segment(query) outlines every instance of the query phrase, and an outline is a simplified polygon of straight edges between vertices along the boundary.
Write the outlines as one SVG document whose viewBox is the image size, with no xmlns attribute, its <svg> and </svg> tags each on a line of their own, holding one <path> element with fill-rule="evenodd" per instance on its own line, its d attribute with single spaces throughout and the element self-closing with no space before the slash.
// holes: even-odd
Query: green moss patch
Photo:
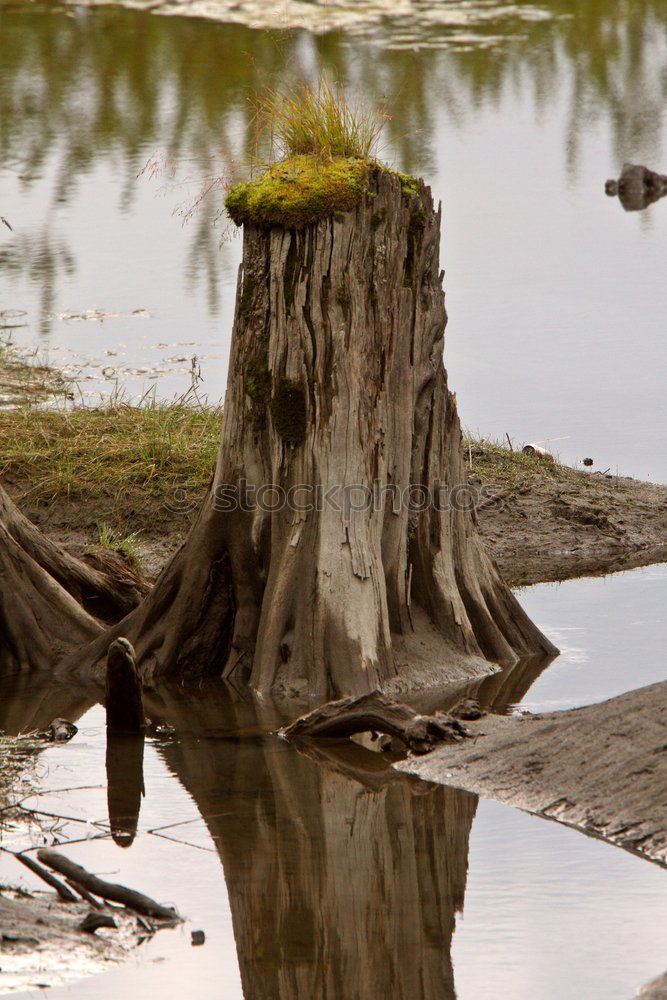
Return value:
<svg viewBox="0 0 667 1000">
<path fill-rule="evenodd" d="M 240 183 L 228 193 L 225 204 L 230 217 L 238 226 L 249 222 L 259 225 L 298 229 L 325 218 L 354 210 L 358 204 L 365 190 L 368 164 L 365 160 L 343 157 L 323 158 L 310 155 L 297 155 L 271 166 L 259 180 Z"/>
</svg>

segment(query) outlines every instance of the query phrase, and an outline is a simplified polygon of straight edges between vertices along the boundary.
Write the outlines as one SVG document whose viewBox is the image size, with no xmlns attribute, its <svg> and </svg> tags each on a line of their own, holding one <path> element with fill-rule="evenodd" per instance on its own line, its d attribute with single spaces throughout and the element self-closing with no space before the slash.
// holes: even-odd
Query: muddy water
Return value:
<svg viewBox="0 0 667 1000">
<path fill-rule="evenodd" d="M 178 905 L 189 922 L 152 939 L 128 964 L 93 980 L 97 1000 L 154 993 L 204 1000 L 245 996 L 254 1000 L 312 997 L 370 1000 L 380 997 L 476 1000 L 629 1000 L 637 986 L 663 971 L 667 902 L 664 870 L 575 832 L 458 790 L 427 785 L 396 773 L 377 755 L 349 743 L 302 753 L 267 733 L 279 720 L 277 709 L 256 706 L 212 682 L 199 692 L 162 691 L 149 697 L 148 713 L 153 721 L 173 727 L 172 733 L 148 739 L 141 755 L 136 746 L 118 741 L 105 767 L 104 715 L 93 694 L 72 697 L 45 688 L 36 699 L 34 682 L 5 688 L 0 727 L 44 725 L 54 712 L 80 718 L 78 736 L 67 746 L 48 749 L 40 756 L 38 808 L 77 819 L 59 827 L 57 837 L 78 841 L 65 849 L 74 860 Z M 664 602 L 645 606 L 651 583 L 663 592 L 667 578 L 661 566 L 603 579 L 532 588 L 523 594 L 553 639 L 576 630 L 576 638 L 542 674 L 536 669 L 528 693 L 524 674 L 506 678 L 499 701 L 545 707 L 591 701 L 658 678 L 645 667 L 660 656 L 665 644 Z M 645 655 L 630 674 L 624 650 L 640 615 Z M 53 979 L 52 998 L 89 998 L 91 980 L 60 987 Z M 191 947 L 190 931 L 206 931 L 206 945 Z M 23 878 L 4 861 L 3 879 Z M 609 600 L 624 611 L 609 621 Z M 610 656 L 611 638 L 619 645 L 618 657 Z M 577 686 L 576 671 L 587 676 Z"/>
<path fill-rule="evenodd" d="M 249 145 L 247 94 L 325 69 L 347 81 L 350 92 L 385 102 L 393 117 L 385 137 L 386 159 L 427 177 L 444 203 L 443 253 L 449 311 L 447 362 L 464 424 L 481 434 L 547 443 L 570 462 L 593 456 L 597 467 L 667 481 L 667 455 L 662 436 L 667 343 L 663 334 L 667 298 L 662 266 L 667 253 L 667 201 L 630 213 L 603 194 L 604 181 L 630 159 L 667 171 L 664 149 L 667 6 L 660 0 L 628 5 L 617 0 L 546 0 L 540 4 L 488 2 L 312 4 L 296 1 L 280 6 L 275 30 L 106 8 L 0 4 L 0 210 L 15 229 L 0 231 L 0 309 L 24 312 L 2 322 L 20 343 L 41 344 L 47 355 L 79 376 L 82 394 L 114 391 L 117 377 L 134 396 L 154 385 L 166 397 L 189 386 L 190 358 L 197 354 L 204 378 L 203 390 L 216 400 L 224 390 L 240 240 L 218 245 L 226 232 L 218 189 L 185 226 L 181 215 L 211 175 L 242 170 Z M 268 4 L 188 3 L 190 13 L 264 24 Z M 307 23 L 322 33 L 284 29 Z M 151 158 L 158 175 L 140 171 Z"/>
</svg>

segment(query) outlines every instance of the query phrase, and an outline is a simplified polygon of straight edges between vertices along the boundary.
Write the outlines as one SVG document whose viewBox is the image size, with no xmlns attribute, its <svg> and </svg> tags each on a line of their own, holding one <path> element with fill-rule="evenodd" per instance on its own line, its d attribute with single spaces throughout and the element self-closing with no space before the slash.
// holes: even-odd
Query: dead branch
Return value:
<svg viewBox="0 0 667 1000">
<path fill-rule="evenodd" d="M 172 920 L 179 917 L 175 908 L 162 905 L 141 893 L 118 884 L 106 882 L 52 849 L 41 849 L 38 853 L 39 860 L 49 867 L 71 879 L 90 892 L 102 898 L 122 904 L 128 908 L 151 917 Z"/>
</svg>

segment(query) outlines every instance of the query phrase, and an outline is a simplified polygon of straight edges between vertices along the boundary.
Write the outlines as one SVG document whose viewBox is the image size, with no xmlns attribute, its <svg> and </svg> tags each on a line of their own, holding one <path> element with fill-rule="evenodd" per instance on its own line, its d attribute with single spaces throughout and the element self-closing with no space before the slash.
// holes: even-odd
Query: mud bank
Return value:
<svg viewBox="0 0 667 1000">
<path fill-rule="evenodd" d="M 63 903 L 52 893 L 33 895 L 1 888 L 0 893 L 0 989 L 4 994 L 52 986 L 104 971 L 125 960 L 146 933 L 133 914 L 115 907 L 112 914 L 117 928 L 103 928 L 93 933 L 80 930 L 79 926 L 92 910 L 88 903 Z M 3 869 L 10 864 L 3 860 Z"/>
<path fill-rule="evenodd" d="M 621 477 L 612 480 L 560 466 L 545 469 L 542 463 L 527 462 L 505 449 L 485 446 L 484 463 L 478 475 L 475 459 L 471 476 L 476 496 L 484 497 L 475 515 L 486 546 L 510 585 L 517 586 L 620 571 L 667 560 L 667 487 Z M 99 525 L 110 524 L 120 535 L 139 531 L 140 563 L 145 575 L 152 580 L 182 543 L 208 483 L 193 481 L 187 482 L 188 502 L 182 510 L 159 492 L 129 483 L 125 491 L 109 490 L 109 494 L 87 495 L 85 479 L 68 496 L 60 495 L 49 501 L 40 492 L 43 471 L 36 468 L 33 474 L 8 462 L 0 481 L 19 508 L 46 533 L 78 555 L 99 541 Z"/>
<path fill-rule="evenodd" d="M 478 527 L 503 576 L 514 586 L 567 579 L 574 576 L 595 575 L 633 568 L 667 560 L 667 487 L 621 477 L 608 478 L 559 466 L 545 472 L 528 468 L 511 484 L 503 484 L 505 457 L 498 451 L 485 463 L 484 480 L 486 484 L 499 483 L 498 501 L 478 511 Z"/>
<path fill-rule="evenodd" d="M 515 717 L 489 716 L 468 724 L 475 738 L 459 745 L 447 745 L 422 758 L 403 761 L 395 767 L 429 781 L 457 787 L 489 797 L 573 827 L 667 867 L 667 681 L 630 692 L 612 700 L 568 711 Z"/>
</svg>

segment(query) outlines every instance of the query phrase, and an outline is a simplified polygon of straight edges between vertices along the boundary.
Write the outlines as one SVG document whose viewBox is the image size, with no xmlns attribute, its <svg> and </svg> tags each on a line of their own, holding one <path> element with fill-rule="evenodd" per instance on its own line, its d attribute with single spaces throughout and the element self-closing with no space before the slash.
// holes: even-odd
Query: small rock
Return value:
<svg viewBox="0 0 667 1000">
<path fill-rule="evenodd" d="M 192 946 L 199 946 L 205 944 L 205 932 L 202 930 L 195 930 L 191 932 L 191 940 Z"/>
<path fill-rule="evenodd" d="M 74 737 L 78 731 L 77 726 L 65 719 L 57 718 L 51 722 L 47 730 L 40 734 L 44 738 L 54 742 L 63 742 L 68 741 Z"/>
<path fill-rule="evenodd" d="M 91 911 L 78 926 L 79 930 L 89 933 L 95 933 L 99 928 L 104 927 L 116 928 L 117 924 L 110 914 L 98 911 Z"/>
<path fill-rule="evenodd" d="M 454 707 L 451 713 L 453 717 L 461 720 L 470 721 L 476 720 L 482 718 L 486 714 L 481 708 L 478 701 L 471 699 L 464 699 Z"/>
</svg>

